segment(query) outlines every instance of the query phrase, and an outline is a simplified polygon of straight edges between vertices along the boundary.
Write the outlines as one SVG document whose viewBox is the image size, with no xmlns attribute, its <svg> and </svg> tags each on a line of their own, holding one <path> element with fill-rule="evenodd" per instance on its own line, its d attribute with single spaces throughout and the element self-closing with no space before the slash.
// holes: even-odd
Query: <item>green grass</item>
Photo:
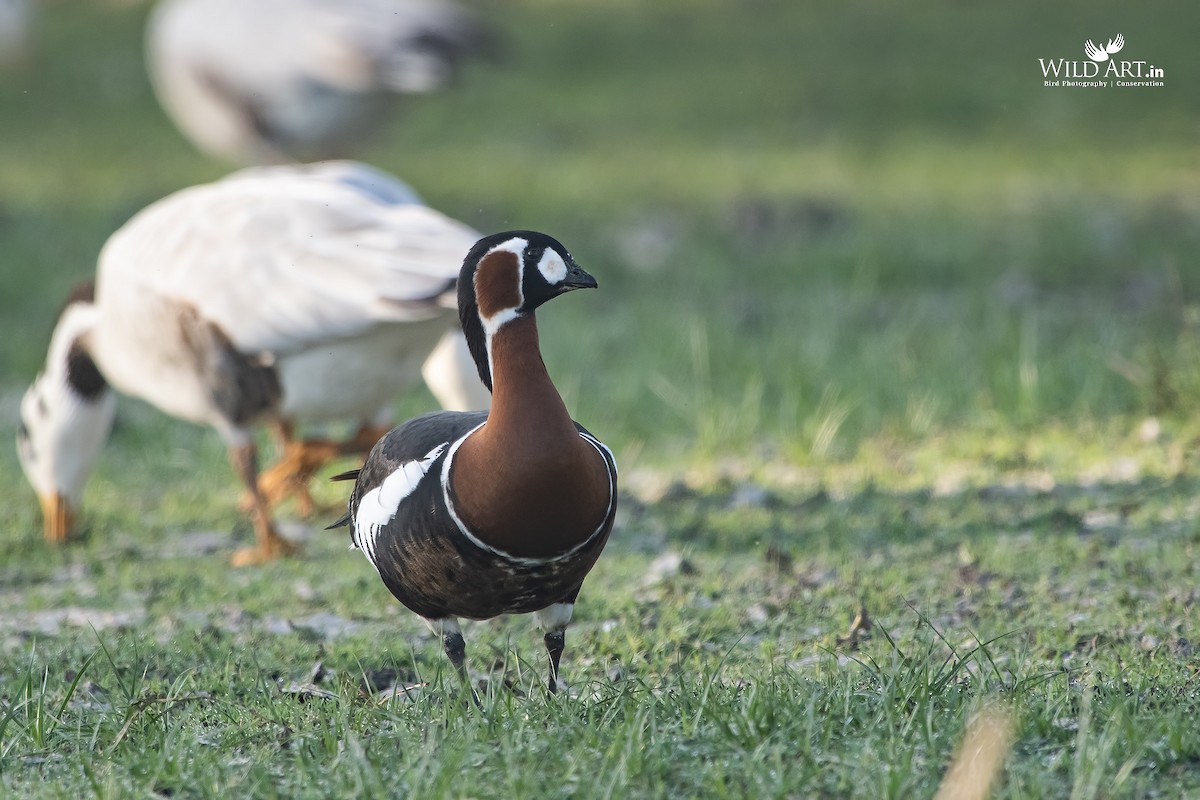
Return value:
<svg viewBox="0 0 1200 800">
<path fill-rule="evenodd" d="M 129 400 L 86 496 L 87 539 L 60 551 L 42 543 L 37 508 L 9 446 L 0 448 L 0 795 L 51 797 L 610 796 L 915 797 L 932 795 L 972 714 L 993 701 L 1013 710 L 1016 732 L 997 797 L 1180 797 L 1200 793 L 1196 589 L 1200 254 L 1200 86 L 1188 76 L 1199 7 L 1181 0 L 1149 12 L 1105 3 L 974 5 L 683 0 L 647 4 L 520 0 L 491 11 L 510 44 L 504 61 L 471 69 L 454 92 L 416 101 L 364 157 L 406 178 L 435 206 L 483 230 L 533 226 L 560 237 L 602 286 L 549 307 L 540 317 L 546 361 L 576 416 L 615 447 L 626 488 L 614 539 L 582 593 L 563 665 L 571 697 L 544 697 L 541 642 L 523 618 L 469 626 L 468 659 L 486 685 L 480 710 L 464 706 L 437 644 L 388 594 L 341 534 L 312 534 L 305 558 L 234 573 L 225 557 L 251 534 L 236 509 L 237 487 L 216 437 Z M 54 314 L 70 283 L 90 273 L 102 241 L 138 208 L 175 189 L 224 174 L 185 144 L 152 101 L 140 61 L 141 4 L 46 2 L 36 60 L 0 81 L 0 440 L 11 440 L 19 395 L 42 361 Z M 1082 59 L 1082 41 L 1120 33 L 1129 58 L 1147 58 L 1167 70 L 1162 90 L 1044 89 L 1038 57 Z M 412 700 L 375 703 L 372 693 L 394 682 L 431 684 Z M 691 568 L 651 580 L 647 564 L 663 552 L 681 553 Z M 424 391 L 397 400 L 401 418 L 430 407 Z M 875 622 L 866 639 L 846 636 L 860 606 Z M 344 486 L 316 487 L 331 507 L 344 500 Z"/>
<path fill-rule="evenodd" d="M 1017 716 L 1017 737 L 1003 796 L 1143 796 L 1200 790 L 1195 657 L 1187 638 L 1195 601 L 1194 523 L 1183 523 L 1197 480 L 1150 478 L 1127 484 L 977 490 L 944 496 L 875 488 L 852 493 L 775 491 L 757 505 L 730 505 L 730 486 L 675 487 L 664 501 L 627 503 L 622 536 L 590 581 L 564 664 L 573 697 L 545 698 L 541 646 L 523 618 L 468 629 L 471 664 L 492 674 L 480 709 L 464 708 L 436 641 L 388 599 L 366 567 L 328 538 L 311 544 L 311 558 L 230 575 L 216 553 L 200 559 L 171 553 L 171 541 L 98 541 L 64 555 L 41 547 L 4 591 L 22 594 L 24 611 L 9 611 L 8 669 L 4 679 L 3 781 L 17 795 L 38 783 L 68 797 L 94 789 L 101 797 L 157 794 L 324 797 L 358 792 L 482 797 L 500 786 L 514 795 L 913 796 L 934 787 L 969 715 L 987 698 L 1008 704 Z M 109 609 L 93 629 L 69 622 L 48 636 L 28 632 L 56 605 Z M 647 583 L 641 575 L 656 538 L 684 551 L 691 568 Z M 412 701 L 375 704 L 368 694 L 396 677 L 403 682 L 433 681 L 433 690 Z M 860 601 L 877 625 L 858 646 L 840 640 Z M 284 689 L 308 680 L 319 662 L 327 698 L 304 699 Z"/>
</svg>

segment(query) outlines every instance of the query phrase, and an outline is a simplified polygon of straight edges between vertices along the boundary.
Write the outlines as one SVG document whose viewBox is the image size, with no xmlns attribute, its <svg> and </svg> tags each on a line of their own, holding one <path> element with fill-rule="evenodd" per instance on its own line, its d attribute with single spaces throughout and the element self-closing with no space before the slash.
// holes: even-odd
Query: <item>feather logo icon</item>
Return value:
<svg viewBox="0 0 1200 800">
<path fill-rule="evenodd" d="M 1089 39 L 1085 45 L 1085 54 L 1092 60 L 1096 62 L 1103 62 L 1108 60 L 1110 55 L 1118 52 L 1124 47 L 1124 42 L 1123 35 L 1119 34 L 1114 38 L 1109 40 L 1106 46 L 1102 47 L 1096 45 Z"/>
</svg>

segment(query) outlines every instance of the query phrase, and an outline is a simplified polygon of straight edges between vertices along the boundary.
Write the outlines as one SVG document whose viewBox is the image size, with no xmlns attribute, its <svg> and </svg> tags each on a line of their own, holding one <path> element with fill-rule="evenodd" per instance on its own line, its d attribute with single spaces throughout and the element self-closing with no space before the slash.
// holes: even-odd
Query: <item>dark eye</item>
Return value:
<svg viewBox="0 0 1200 800">
<path fill-rule="evenodd" d="M 526 266 L 531 268 L 535 268 L 542 258 L 546 248 L 544 245 L 534 245 L 527 248 L 525 251 Z"/>
</svg>

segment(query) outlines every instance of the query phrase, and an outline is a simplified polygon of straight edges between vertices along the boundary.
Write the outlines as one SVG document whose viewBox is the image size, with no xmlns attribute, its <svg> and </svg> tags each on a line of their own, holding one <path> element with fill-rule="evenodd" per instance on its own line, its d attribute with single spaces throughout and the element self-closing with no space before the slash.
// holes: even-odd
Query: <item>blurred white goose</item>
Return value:
<svg viewBox="0 0 1200 800">
<path fill-rule="evenodd" d="M 455 316 L 456 279 L 464 257 L 480 234 L 420 203 L 410 188 L 384 173 L 351 161 L 316 165 L 250 168 L 214 183 L 186 189 L 148 206 L 114 234 L 101 251 L 94 288 L 73 293 L 55 326 L 45 367 L 22 399 L 18 446 L 21 463 L 43 506 L 46 539 L 60 541 L 71 534 L 85 483 L 109 431 L 116 404 L 109 387 L 144 399 L 170 415 L 215 427 L 227 445 L 233 466 L 247 487 L 258 544 L 235 554 L 234 564 L 256 563 L 292 552 L 292 546 L 278 535 L 270 519 L 271 475 L 275 491 L 304 481 L 322 461 L 343 453 L 365 452 L 386 429 L 389 401 L 422 376 L 445 409 L 487 408 L 489 395 L 478 376 Z M 292 423 L 346 419 L 369 424 L 349 443 L 318 439 L 289 443 L 283 460 L 259 482 L 253 426 L 268 421 L 289 436 Z"/>
<path fill-rule="evenodd" d="M 32 0 L 0 0 L 0 67 L 17 66 L 26 61 L 29 56 L 31 48 L 31 30 L 37 13 Z"/>
<path fill-rule="evenodd" d="M 153 11 L 147 27 L 147 60 L 153 87 L 161 104 L 182 132 L 206 153 L 247 165 L 346 156 L 356 141 L 376 126 L 401 94 L 432 92 L 449 82 L 465 57 L 490 48 L 488 37 L 475 17 L 449 0 L 162 0 Z"/>
</svg>

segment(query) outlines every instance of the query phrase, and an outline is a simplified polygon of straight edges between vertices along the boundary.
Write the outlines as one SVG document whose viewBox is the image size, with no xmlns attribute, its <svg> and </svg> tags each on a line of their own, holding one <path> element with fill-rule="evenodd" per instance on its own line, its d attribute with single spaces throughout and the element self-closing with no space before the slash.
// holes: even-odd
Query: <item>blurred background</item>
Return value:
<svg viewBox="0 0 1200 800">
<path fill-rule="evenodd" d="M 160 109 L 147 75 L 142 36 L 153 4 L 139 0 L 0 0 L 0 497 L 0 701 L 9 702 L 0 773 L 13 795 L 340 796 L 364 792 L 451 796 L 598 794 L 601 776 L 614 796 L 930 796 L 979 698 L 999 693 L 1020 712 L 1006 797 L 1194 796 L 1199 787 L 1195 636 L 1200 354 L 1200 5 L 1193 0 L 1146 3 L 727 0 L 479 0 L 472 6 L 494 35 L 494 56 L 468 60 L 449 87 L 409 99 L 353 155 L 406 180 L 434 207 L 483 231 L 536 228 L 560 238 L 601 286 L 556 302 L 539 317 L 545 361 L 574 415 L 615 449 L 623 488 L 614 537 L 581 595 L 565 669 L 585 694 L 545 715 L 533 694 L 460 719 L 450 703 L 362 703 L 379 689 L 435 677 L 445 660 L 423 626 L 390 598 L 341 533 L 320 534 L 348 493 L 318 476 L 313 491 L 328 510 L 307 523 L 306 557 L 233 572 L 227 554 L 251 536 L 220 438 L 127 398 L 84 500 L 84 540 L 60 549 L 43 543 L 38 505 L 18 466 L 13 440 L 20 395 L 42 364 L 56 313 L 72 284 L 91 275 L 104 240 L 147 203 L 236 168 L 196 149 Z M 1040 60 L 1088 63 L 1084 45 L 1120 36 L 1120 58 L 1161 68 L 1163 87 L 1047 88 Z M 471 658 L 520 689 L 544 656 L 525 619 L 470 626 Z M 399 419 L 434 407 L 424 387 L 396 400 Z M 3 28 L 32 2 L 35 14 L 24 42 Z"/>
<path fill-rule="evenodd" d="M 967 3 L 896 4 L 866 0 L 834 5 L 772 0 L 665 0 L 653 3 L 514 0 L 476 6 L 499 44 L 497 57 L 471 61 L 443 92 L 413 97 L 355 155 L 408 181 L 433 206 L 484 231 L 531 226 L 557 235 L 599 279 L 602 290 L 544 315 L 546 360 L 576 415 L 614 444 L 625 465 L 672 469 L 726 462 L 808 468 L 850 463 L 867 449 L 985 437 L 977 452 L 990 457 L 1008 434 L 1064 427 L 1088 442 L 1123 436 L 1148 414 L 1187 418 L 1200 396 L 1196 299 L 1200 245 L 1200 96 L 1193 43 L 1200 7 L 1182 0 L 1145 9 L 1082 2 L 981 8 Z M 168 120 L 151 91 L 142 53 L 148 2 L 41 0 L 22 49 L 0 74 L 0 440 L 9 440 L 20 392 L 40 366 L 56 310 L 72 283 L 90 274 L 105 238 L 141 207 L 181 187 L 218 178 L 235 167 L 199 153 Z M 1147 60 L 1165 70 L 1162 88 L 1046 88 L 1038 59 L 1084 60 L 1084 41 L 1124 35 L 1122 58 Z M 165 459 L 154 474 L 171 476 L 171 447 L 145 448 L 138 439 L 206 452 L 223 478 L 216 438 L 128 401 L 99 479 L 119 474 L 124 458 Z M 0 447 L 0 482 L 14 488 L 21 480 L 12 447 Z M 424 389 L 398 401 L 401 416 L 433 405 Z M 30 510 L 5 510 L 6 528 L 31 522 Z"/>
</svg>

